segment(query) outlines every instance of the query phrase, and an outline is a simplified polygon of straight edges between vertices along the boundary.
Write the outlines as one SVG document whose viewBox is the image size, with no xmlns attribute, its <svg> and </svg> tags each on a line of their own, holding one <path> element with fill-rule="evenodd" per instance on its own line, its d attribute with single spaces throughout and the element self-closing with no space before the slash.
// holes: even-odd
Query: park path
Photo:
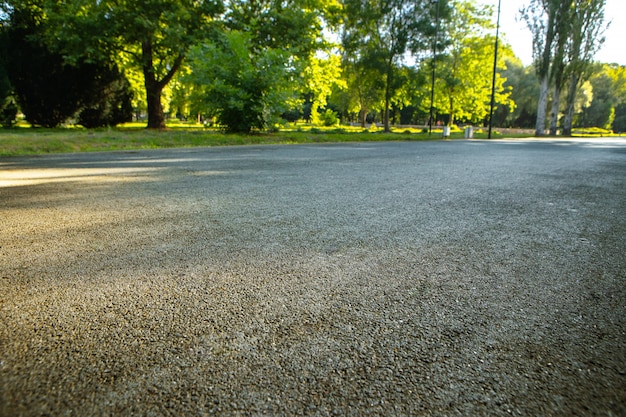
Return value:
<svg viewBox="0 0 626 417">
<path fill-rule="evenodd" d="M 0 416 L 72 415 L 626 415 L 626 139 L 594 140 L 449 141 L 209 148 L 59 155 L 0 159 Z"/>
</svg>

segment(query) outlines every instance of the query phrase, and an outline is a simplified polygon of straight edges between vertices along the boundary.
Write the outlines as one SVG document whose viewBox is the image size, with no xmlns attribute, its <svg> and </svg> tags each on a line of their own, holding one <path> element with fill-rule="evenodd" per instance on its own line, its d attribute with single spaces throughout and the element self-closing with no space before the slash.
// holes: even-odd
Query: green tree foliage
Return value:
<svg viewBox="0 0 626 417">
<path fill-rule="evenodd" d="M 615 107 L 615 117 L 612 128 L 614 132 L 622 133 L 626 132 L 626 103 L 622 103 Z"/>
<path fill-rule="evenodd" d="M 325 50 L 329 45 L 322 35 L 323 28 L 335 28 L 341 20 L 341 4 L 334 0 L 230 0 L 227 4 L 224 25 L 229 29 L 249 33 L 251 46 L 255 53 L 259 49 L 268 48 L 285 51 L 299 60 L 307 60 L 319 50 Z"/>
<path fill-rule="evenodd" d="M 372 110 L 378 111 L 384 109 L 384 89 L 382 83 L 379 82 L 379 73 L 376 69 L 357 59 L 349 54 L 344 54 L 342 60 L 343 76 L 347 86 L 344 90 L 335 92 L 334 100 L 339 103 L 343 113 L 348 114 L 358 113 L 357 118 L 362 127 L 366 128 L 366 122 L 367 114 Z"/>
<path fill-rule="evenodd" d="M 501 73 L 503 78 L 506 79 L 504 86 L 511 91 L 511 101 L 516 104 L 513 106 L 506 104 L 499 106 L 494 115 L 494 124 L 501 127 L 527 128 L 531 128 L 535 127 L 537 108 L 537 97 L 539 93 L 539 87 L 535 72 L 532 66 L 524 66 L 519 59 L 509 56 L 506 60 L 506 67 Z"/>
<path fill-rule="evenodd" d="M 580 85 L 589 78 L 592 72 L 593 57 L 604 41 L 603 34 L 607 27 L 604 16 L 605 0 L 572 0 L 572 6 L 570 10 L 569 29 L 570 34 L 568 39 L 567 52 L 566 77 L 569 77 L 569 85 L 567 95 L 567 106 L 564 119 L 563 134 L 567 136 L 571 134 L 575 106 Z"/>
<path fill-rule="evenodd" d="M 339 22 L 341 5 L 333 0 L 261 0 L 253 2 L 238 0 L 231 0 L 227 5 L 222 28 L 213 38 L 194 50 L 191 78 L 197 87 L 196 97 L 231 131 L 246 131 L 253 129 L 273 128 L 278 115 L 297 105 L 296 97 L 306 93 L 311 97 L 316 116 L 317 109 L 324 106 L 333 86 L 340 83 L 340 68 L 337 57 L 330 53 L 325 60 L 316 54 L 330 48 L 331 44 L 325 40 L 322 31 L 324 27 L 332 27 Z"/>
<path fill-rule="evenodd" d="M 8 126 L 12 123 L 16 111 L 14 97 L 33 124 L 54 126 L 70 118 L 90 127 L 115 124 L 128 119 L 131 104 L 137 114 L 147 108 L 149 128 L 165 128 L 165 112 L 181 117 L 212 116 L 229 131 L 245 131 L 275 128 L 281 115 L 293 120 L 308 112 L 314 122 L 335 124 L 337 112 L 346 120 L 383 121 L 386 131 L 392 123 L 428 123 L 431 76 L 435 68 L 434 106 L 441 121 L 481 123 L 489 112 L 494 48 L 492 9 L 478 5 L 478 0 L 138 0 L 8 0 L 0 3 L 6 49 L 0 48 L 0 113 Z M 505 46 L 500 49 L 496 80 L 496 122 L 501 125 L 527 127 L 533 118 L 536 131 L 544 132 L 549 95 L 552 91 L 552 131 L 564 115 L 564 128 L 577 122 L 604 126 L 626 124 L 625 106 L 611 69 L 605 69 L 589 83 L 584 83 L 592 73 L 589 62 L 602 38 L 604 0 L 529 0 L 522 13 L 534 35 L 535 64 L 525 69 Z M 332 31 L 341 38 L 341 49 L 328 40 Z M 567 106 L 561 105 L 561 89 L 567 90 Z M 541 83 L 531 77 L 534 70 Z"/>
<path fill-rule="evenodd" d="M 333 54 L 322 58 L 316 56 L 311 58 L 304 71 L 304 78 L 306 82 L 306 89 L 311 98 L 311 120 L 312 124 L 327 123 L 323 120 L 328 120 L 327 114 L 320 114 L 319 110 L 326 106 L 328 98 L 333 91 L 333 88 L 343 88 L 347 85 L 341 76 L 340 56 Z"/>
<path fill-rule="evenodd" d="M 612 129 L 617 132 L 626 132 L 626 67 L 613 64 L 607 64 L 602 67 L 609 73 L 613 85 L 612 89 L 614 96 L 615 120 L 614 118 Z"/>
<path fill-rule="evenodd" d="M 383 118 L 385 131 L 390 131 L 390 109 L 397 91 L 402 85 L 398 76 L 407 54 L 410 50 L 416 55 L 423 52 L 428 44 L 428 35 L 432 35 L 436 4 L 426 0 L 375 0 L 371 1 L 355 0 L 344 0 L 345 19 L 342 43 L 345 53 L 356 67 L 361 67 L 367 73 L 377 73 L 382 86 L 384 103 Z M 447 0 L 440 0 L 440 20 L 446 17 L 449 12 Z"/>
<path fill-rule="evenodd" d="M 45 19 L 33 8 L 14 8 L 11 13 L 9 25 L 5 28 L 7 37 L 11 47 L 7 55 L 9 76 L 21 109 L 31 124 L 48 127 L 57 126 L 72 117 L 77 116 L 85 123 L 91 126 L 112 125 L 127 120 L 130 115 L 130 104 L 127 82 L 114 64 L 101 61 L 89 61 L 84 60 L 67 62 L 59 52 L 51 49 L 44 43 Z M 89 111 L 100 107 L 97 118 Z"/>
<path fill-rule="evenodd" d="M 565 133 L 570 133 L 577 88 L 584 79 L 595 53 L 604 40 L 603 33 L 606 27 L 604 20 L 604 12 L 605 0 L 531 0 L 529 4 L 520 11 L 533 35 L 533 45 L 534 65 L 541 84 L 537 110 L 536 135 L 543 136 L 546 125 L 546 112 L 548 100 L 548 92 L 550 85 L 554 86 L 553 101 L 550 128 L 552 134 L 556 133 L 557 123 L 559 116 L 559 105 L 562 87 L 569 81 L 565 127 Z"/>
<path fill-rule="evenodd" d="M 292 77 L 290 81 L 282 79 L 282 82 L 289 82 L 289 88 L 310 98 L 312 119 L 316 122 L 319 116 L 318 109 L 323 108 L 334 86 L 343 86 L 338 55 L 329 52 L 333 45 L 322 36 L 324 28 L 329 29 L 336 28 L 340 21 L 342 6 L 335 0 L 260 0 L 252 2 L 245 0 L 232 0 L 228 3 L 224 23 L 227 29 L 249 34 L 249 48 L 253 55 L 262 56 L 267 50 L 280 51 L 285 60 L 281 65 L 289 68 Z"/>
<path fill-rule="evenodd" d="M 0 123 L 3 127 L 8 128 L 12 127 L 15 121 L 17 113 L 17 106 L 13 94 L 13 87 L 9 78 L 9 45 L 8 34 L 6 30 L 0 30 Z"/>
<path fill-rule="evenodd" d="M 165 127 L 165 119 L 161 97 L 165 88 L 180 68 L 190 48 L 210 31 L 212 17 L 223 10 L 220 0 L 135 0 L 131 1 L 109 0 L 94 1 L 90 0 L 40 0 L 47 20 L 46 42 L 58 50 L 68 61 L 114 59 L 119 59 L 120 52 L 126 55 L 125 59 L 142 73 L 148 114 L 148 128 L 160 129 Z M 10 0 L 21 3 L 29 0 Z"/>
<path fill-rule="evenodd" d="M 45 45 L 37 40 L 42 31 L 40 24 L 41 17 L 29 8 L 21 9 L 17 8 L 12 11 L 7 32 L 8 41 L 11 46 L 8 57 L 9 77 L 15 89 L 20 106 L 28 121 L 34 125 L 53 127 L 62 123 L 77 112 L 80 105 L 80 92 L 73 88 L 75 78 L 81 75 L 75 66 L 66 66 L 62 56 L 49 50 Z"/>
<path fill-rule="evenodd" d="M 626 68 L 615 65 L 602 65 L 590 79 L 590 83 L 592 87 L 593 97 L 591 103 L 583 108 L 578 121 L 578 125 L 582 127 L 599 127 L 607 129 L 615 128 L 615 130 L 622 131 L 624 122 L 626 115 L 623 111 L 626 100 Z"/>
<path fill-rule="evenodd" d="M 78 115 L 78 123 L 88 128 L 92 128 L 108 126 L 115 126 L 119 124 L 131 121 L 133 112 L 132 103 L 133 94 L 130 83 L 119 70 L 115 64 L 110 64 L 109 66 L 103 65 L 96 66 L 92 69 L 93 73 L 89 87 L 85 89 L 90 92 L 90 99 L 86 100 Z"/>
<path fill-rule="evenodd" d="M 448 114 L 448 124 L 452 125 L 457 119 L 474 123 L 483 121 L 489 113 L 491 96 L 492 74 L 491 68 L 493 63 L 495 39 L 488 31 L 494 28 L 491 22 L 493 7 L 479 6 L 473 1 L 452 1 L 452 13 L 449 21 L 442 27 L 449 46 L 446 50 L 446 55 L 437 62 L 437 100 L 435 106 L 439 112 Z M 495 103 L 506 105 L 510 108 L 514 108 L 514 104 L 510 99 L 510 89 L 504 87 L 505 80 L 498 71 L 496 74 Z M 509 47 L 501 44 L 497 66 L 499 70 L 505 69 L 505 57 L 513 55 Z"/>
<path fill-rule="evenodd" d="M 191 63 L 192 73 L 189 78 L 198 86 L 199 99 L 210 115 L 215 115 L 219 123 L 231 132 L 248 132 L 253 129 L 264 129 L 274 123 L 281 113 L 287 110 L 287 106 L 294 93 L 290 83 L 291 73 L 288 66 L 289 56 L 286 52 L 269 48 L 264 50 L 254 51 L 252 37 L 247 33 L 236 31 L 223 32 L 214 42 L 208 42 L 193 49 L 191 55 Z"/>
</svg>

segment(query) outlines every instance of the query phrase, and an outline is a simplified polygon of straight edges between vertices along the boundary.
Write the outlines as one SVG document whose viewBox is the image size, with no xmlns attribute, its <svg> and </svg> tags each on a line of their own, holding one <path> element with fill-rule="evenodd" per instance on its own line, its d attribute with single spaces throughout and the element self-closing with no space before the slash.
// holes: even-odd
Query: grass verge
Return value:
<svg viewBox="0 0 626 417">
<path fill-rule="evenodd" d="M 174 128 L 161 131 L 154 131 L 136 127 L 124 127 L 118 128 L 89 130 L 80 128 L 45 129 L 41 128 L 22 128 L 0 131 L 0 156 L 11 156 L 62 153 L 187 147 L 233 146 L 238 145 L 329 143 L 381 141 L 417 141 L 441 139 L 441 130 L 433 130 L 432 135 L 415 129 L 397 129 L 388 134 L 379 130 L 346 127 L 336 128 L 313 128 L 303 127 L 295 129 L 286 129 L 273 133 L 239 134 L 227 134 L 220 131 L 200 128 Z M 463 132 L 452 132 L 450 139 L 463 138 Z M 486 138 L 486 133 L 476 132 L 474 138 Z M 493 138 L 502 137 L 498 133 Z"/>
</svg>

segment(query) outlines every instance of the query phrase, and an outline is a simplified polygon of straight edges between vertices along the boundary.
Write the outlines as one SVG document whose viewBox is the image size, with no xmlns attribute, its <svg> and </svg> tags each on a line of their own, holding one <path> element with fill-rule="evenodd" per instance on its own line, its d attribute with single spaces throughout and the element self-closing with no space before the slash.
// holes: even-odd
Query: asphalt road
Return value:
<svg viewBox="0 0 626 417">
<path fill-rule="evenodd" d="M 60 155 L 0 159 L 0 415 L 626 415 L 626 139 L 450 141 L 202 148 Z"/>
</svg>

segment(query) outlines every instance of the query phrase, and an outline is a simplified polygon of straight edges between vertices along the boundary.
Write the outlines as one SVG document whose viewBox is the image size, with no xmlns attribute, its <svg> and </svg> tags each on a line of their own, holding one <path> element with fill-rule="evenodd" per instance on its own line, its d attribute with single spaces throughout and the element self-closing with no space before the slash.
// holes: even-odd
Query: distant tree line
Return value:
<svg viewBox="0 0 626 417">
<path fill-rule="evenodd" d="M 312 123 L 332 125 L 340 121 L 360 124 L 379 123 L 388 131 L 392 125 L 463 124 L 484 125 L 489 118 L 494 47 L 493 7 L 479 6 L 475 0 L 200 0 L 139 0 L 124 2 L 112 0 L 8 0 L 0 3 L 0 122 L 6 127 L 12 126 L 19 111 L 33 126 L 54 127 L 70 122 L 90 128 L 115 125 L 144 117 L 148 128 L 165 129 L 167 117 L 209 121 L 230 131 L 273 130 L 287 122 L 304 119 Z M 494 124 L 503 127 L 535 127 L 540 135 L 545 128 L 589 126 L 626 130 L 626 74 L 622 66 L 593 64 L 594 42 L 602 38 L 604 0 L 531 0 L 521 11 L 535 39 L 535 63 L 525 68 L 507 45 L 501 45 L 496 75 Z M 549 102 L 553 113 L 549 123 L 544 115 Z"/>
</svg>

